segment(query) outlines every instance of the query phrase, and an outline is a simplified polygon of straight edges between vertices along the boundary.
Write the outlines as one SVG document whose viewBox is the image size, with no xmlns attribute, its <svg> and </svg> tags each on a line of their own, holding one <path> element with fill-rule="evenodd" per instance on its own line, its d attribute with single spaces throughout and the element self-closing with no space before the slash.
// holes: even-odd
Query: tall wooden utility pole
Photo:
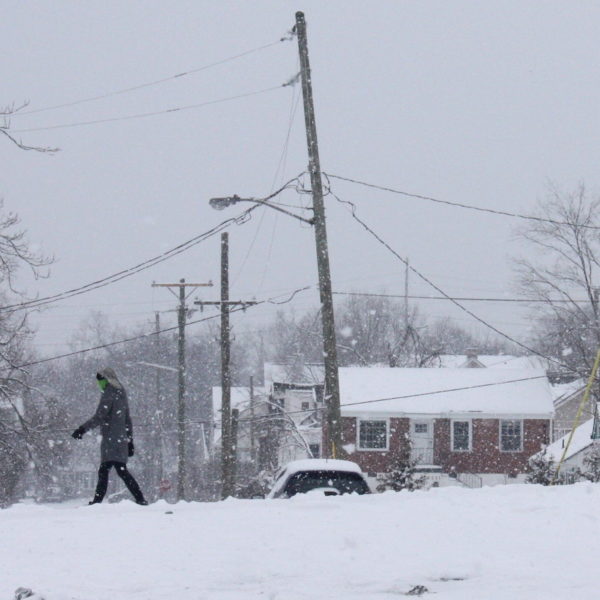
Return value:
<svg viewBox="0 0 600 600">
<path fill-rule="evenodd" d="M 178 453 L 177 490 L 177 501 L 185 499 L 185 489 L 186 473 L 187 469 L 186 460 L 185 396 L 185 329 L 187 314 L 186 300 L 196 287 L 212 287 L 212 282 L 206 283 L 186 283 L 185 279 L 181 279 L 179 283 L 169 283 L 161 284 L 153 283 L 151 287 L 165 287 L 174 293 L 170 288 L 179 288 L 179 292 L 178 296 L 179 302 L 178 311 L 178 400 L 177 413 L 178 435 L 177 447 Z M 192 291 L 186 295 L 186 288 L 192 288 Z"/>
<path fill-rule="evenodd" d="M 232 429 L 231 392 L 230 353 L 230 326 L 229 315 L 231 306 L 239 306 L 246 307 L 257 303 L 253 301 L 229 301 L 229 255 L 228 232 L 221 233 L 221 301 L 195 301 L 194 305 L 219 305 L 221 312 L 221 390 L 222 394 L 221 417 L 221 442 L 222 446 L 221 459 L 221 478 L 222 488 L 221 495 L 223 499 L 233 496 L 235 485 L 235 462 L 236 452 Z"/>
<path fill-rule="evenodd" d="M 309 170 L 312 189 L 315 235 L 321 307 L 324 354 L 325 378 L 325 399 L 327 410 L 327 432 L 326 457 L 340 456 L 342 449 L 342 439 L 339 382 L 333 303 L 323 193 L 312 90 L 304 12 L 296 12 L 296 31 L 298 38 L 306 131 L 309 160 Z"/>
<path fill-rule="evenodd" d="M 160 441 L 155 449 L 158 455 L 158 468 L 159 474 L 158 479 L 159 487 L 161 482 L 164 478 L 164 465 L 163 454 L 164 446 L 163 423 L 163 408 L 161 395 L 161 369 L 156 368 L 156 409 L 155 420 L 158 426 L 157 428 L 159 434 L 156 438 Z M 160 364 L 162 359 L 161 355 L 160 336 L 161 327 L 160 326 L 160 314 L 157 310 L 155 314 L 155 358 L 156 364 Z"/>
<path fill-rule="evenodd" d="M 255 425 L 254 421 L 255 415 L 255 407 L 254 384 L 254 377 L 250 376 L 249 396 L 250 406 L 250 449 L 250 459 L 254 465 L 256 460 L 255 443 Z"/>
<path fill-rule="evenodd" d="M 222 497 L 226 498 L 233 495 L 234 487 L 233 463 L 235 458 L 234 451 L 232 447 L 231 414 L 231 385 L 230 362 L 230 341 L 229 298 L 229 257 L 228 232 L 221 234 L 221 299 L 220 303 L 221 315 L 221 358 L 222 428 Z"/>
<path fill-rule="evenodd" d="M 409 274 L 410 270 L 409 263 L 409 259 L 407 256 L 405 267 L 404 305 L 405 328 L 408 330 L 409 312 L 408 296 L 409 294 Z"/>
</svg>

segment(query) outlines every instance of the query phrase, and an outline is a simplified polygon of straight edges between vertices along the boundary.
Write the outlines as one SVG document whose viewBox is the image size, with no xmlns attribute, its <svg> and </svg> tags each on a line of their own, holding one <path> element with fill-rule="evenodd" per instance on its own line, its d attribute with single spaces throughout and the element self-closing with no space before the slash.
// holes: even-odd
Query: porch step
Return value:
<svg viewBox="0 0 600 600">
<path fill-rule="evenodd" d="M 442 473 L 442 467 L 437 465 L 427 465 L 421 464 L 416 466 L 416 472 L 421 473 Z"/>
</svg>

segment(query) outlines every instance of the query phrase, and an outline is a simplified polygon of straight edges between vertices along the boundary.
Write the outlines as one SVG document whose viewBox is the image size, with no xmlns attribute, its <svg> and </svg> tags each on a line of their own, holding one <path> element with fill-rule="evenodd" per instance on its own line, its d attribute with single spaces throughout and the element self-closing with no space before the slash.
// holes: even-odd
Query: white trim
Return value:
<svg viewBox="0 0 600 600">
<path fill-rule="evenodd" d="M 516 453 L 523 452 L 524 444 L 524 420 L 516 418 L 510 419 L 509 417 L 504 419 L 499 419 L 498 440 L 498 448 L 500 452 L 507 453 Z M 502 447 L 502 425 L 503 421 L 520 421 L 520 448 L 517 450 L 504 450 Z"/>
<path fill-rule="evenodd" d="M 450 442 L 450 451 L 459 453 L 472 452 L 473 448 L 473 424 L 471 419 L 451 419 L 450 424 L 451 431 Z M 454 423 L 458 423 L 468 423 L 468 449 L 456 449 L 454 446 Z"/>
<path fill-rule="evenodd" d="M 385 418 L 364 418 L 356 417 L 356 450 L 363 452 L 384 452 L 389 451 L 390 433 L 390 428 L 389 419 Z M 361 447 L 360 442 L 360 423 L 364 421 L 365 422 L 384 422 L 386 429 L 386 443 L 385 448 L 365 448 Z"/>
</svg>

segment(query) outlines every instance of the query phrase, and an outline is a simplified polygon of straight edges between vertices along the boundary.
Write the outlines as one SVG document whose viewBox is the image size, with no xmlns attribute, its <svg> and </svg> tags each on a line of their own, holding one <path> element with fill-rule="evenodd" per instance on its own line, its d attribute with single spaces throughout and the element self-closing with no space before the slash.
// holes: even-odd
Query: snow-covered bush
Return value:
<svg viewBox="0 0 600 600">
<path fill-rule="evenodd" d="M 582 477 L 594 483 L 600 482 L 600 445 L 594 444 L 592 448 L 583 461 L 585 470 L 581 472 Z"/>
<path fill-rule="evenodd" d="M 552 484 L 556 473 L 556 466 L 554 460 L 551 456 L 548 456 L 546 448 L 544 450 L 530 458 L 529 462 L 527 475 L 525 481 L 526 483 L 535 484 L 539 484 L 547 486 Z"/>
<path fill-rule="evenodd" d="M 417 466 L 418 460 L 415 458 L 411 458 L 411 445 L 410 440 L 406 451 L 397 454 L 395 458 L 392 470 L 381 478 L 380 483 L 376 488 L 378 492 L 389 491 L 387 490 L 398 491 L 404 490 L 411 491 L 417 490 L 423 487 L 426 481 L 426 476 L 418 473 Z"/>
</svg>

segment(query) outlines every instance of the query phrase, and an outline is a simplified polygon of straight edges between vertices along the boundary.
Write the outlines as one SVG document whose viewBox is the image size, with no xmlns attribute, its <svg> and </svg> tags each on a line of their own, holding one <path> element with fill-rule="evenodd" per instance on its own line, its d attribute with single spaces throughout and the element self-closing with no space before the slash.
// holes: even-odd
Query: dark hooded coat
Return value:
<svg viewBox="0 0 600 600">
<path fill-rule="evenodd" d="M 107 368 L 98 372 L 109 382 L 102 393 L 98 407 L 93 417 L 92 417 L 81 426 L 87 431 L 100 426 L 102 439 L 101 444 L 101 462 L 113 461 L 122 463 L 126 463 L 128 459 L 128 448 L 133 436 L 132 427 L 126 391 L 112 368 Z"/>
</svg>

